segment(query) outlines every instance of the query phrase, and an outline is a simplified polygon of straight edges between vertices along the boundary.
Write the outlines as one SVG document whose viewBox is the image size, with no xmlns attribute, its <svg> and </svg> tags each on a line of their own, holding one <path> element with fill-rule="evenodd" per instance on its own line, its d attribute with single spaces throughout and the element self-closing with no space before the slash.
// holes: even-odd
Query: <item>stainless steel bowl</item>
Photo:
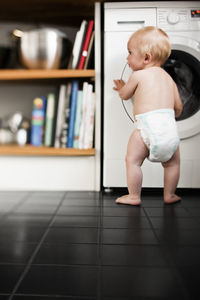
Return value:
<svg viewBox="0 0 200 300">
<path fill-rule="evenodd" d="M 68 40 L 67 35 L 55 29 L 47 28 L 40 28 L 42 29 L 37 29 L 23 32 L 18 30 L 13 30 L 13 35 L 18 38 L 17 42 L 17 46 L 19 58 L 21 62 L 26 68 L 33 69 L 56 69 L 64 67 L 67 68 L 67 62 L 68 62 L 71 49 L 70 41 Z"/>
</svg>

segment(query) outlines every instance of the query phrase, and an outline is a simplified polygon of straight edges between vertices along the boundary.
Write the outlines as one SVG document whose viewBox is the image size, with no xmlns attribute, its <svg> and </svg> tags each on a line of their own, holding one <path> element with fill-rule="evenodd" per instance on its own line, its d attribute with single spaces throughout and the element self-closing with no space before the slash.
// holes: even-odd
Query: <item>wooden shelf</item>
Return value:
<svg viewBox="0 0 200 300">
<path fill-rule="evenodd" d="M 94 156 L 95 154 L 95 150 L 94 148 L 90 149 L 84 149 L 64 148 L 44 147 L 39 147 L 28 145 L 24 146 L 12 145 L 5 145 L 7 146 L 2 145 L 1 147 L 0 145 L 0 155 L 3 156 L 11 156 L 9 155 L 16 156 Z"/>
<path fill-rule="evenodd" d="M 49 79 L 76 78 L 93 77 L 95 76 L 95 72 L 96 71 L 87 69 L 88 70 L 73 70 L 69 69 L 65 70 L 66 69 L 52 70 L 21 70 L 23 69 L 18 70 L 8 69 L 10 70 L 5 69 L 7 70 L 0 70 L 0 80 L 4 80 L 8 81 L 13 80 L 23 80 L 44 79 Z"/>
</svg>

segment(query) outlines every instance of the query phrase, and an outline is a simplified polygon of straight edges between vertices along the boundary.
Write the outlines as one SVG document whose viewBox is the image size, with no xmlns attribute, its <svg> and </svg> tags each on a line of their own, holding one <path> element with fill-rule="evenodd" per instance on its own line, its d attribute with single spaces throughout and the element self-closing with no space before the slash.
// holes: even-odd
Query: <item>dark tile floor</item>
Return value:
<svg viewBox="0 0 200 300">
<path fill-rule="evenodd" d="M 90 192 L 0 192 L 0 299 L 18 300 L 37 299 L 77 299 L 88 300 L 98 299 L 107 300 L 111 299 L 120 300 L 133 299 L 137 300 L 200 299 L 199 281 L 200 275 L 200 190 L 181 190 L 182 202 L 171 205 L 163 205 L 161 193 L 156 190 L 145 190 L 142 196 L 142 206 L 136 207 L 115 204 L 114 199 L 123 191 L 116 191 L 110 194 Z"/>
</svg>

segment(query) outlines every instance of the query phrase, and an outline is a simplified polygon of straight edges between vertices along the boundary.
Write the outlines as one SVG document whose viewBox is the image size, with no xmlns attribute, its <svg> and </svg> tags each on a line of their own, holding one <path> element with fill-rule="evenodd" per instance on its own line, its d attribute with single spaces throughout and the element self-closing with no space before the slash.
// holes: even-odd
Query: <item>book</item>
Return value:
<svg viewBox="0 0 200 300">
<path fill-rule="evenodd" d="M 78 92 L 77 98 L 77 102 L 76 115 L 75 120 L 74 135 L 73 148 L 78 148 L 79 142 L 79 137 L 80 129 L 82 114 L 82 104 L 83 96 L 83 92 L 84 91 L 80 90 Z"/>
<path fill-rule="evenodd" d="M 94 122 L 95 104 L 95 94 L 94 92 L 90 92 L 87 99 L 86 113 L 85 118 L 85 128 L 83 146 L 84 149 L 88 149 L 92 148 L 93 144 L 94 128 Z"/>
<path fill-rule="evenodd" d="M 46 98 L 44 97 L 38 97 L 33 100 L 32 118 L 31 122 L 31 126 L 30 143 L 35 146 L 40 146 L 43 144 L 44 128 L 45 121 L 46 103 Z"/>
<path fill-rule="evenodd" d="M 76 69 L 78 67 L 78 63 L 80 58 L 81 52 L 83 45 L 83 44 L 85 37 L 87 27 L 88 23 L 86 20 L 83 20 L 80 27 L 79 31 L 76 34 L 74 43 L 72 51 L 72 58 L 71 65 L 68 66 L 68 68 Z"/>
<path fill-rule="evenodd" d="M 44 145 L 47 146 L 52 146 L 53 130 L 54 121 L 55 115 L 55 94 L 51 93 L 49 95 L 48 93 L 47 100 L 46 117 L 45 128 Z"/>
<path fill-rule="evenodd" d="M 78 80 L 73 80 L 72 83 L 72 87 L 70 101 L 70 109 L 69 122 L 68 133 L 67 142 L 67 146 L 68 148 L 72 148 L 73 146 L 74 132 L 75 118 L 76 112 L 77 96 L 78 92 L 79 82 Z"/>
<path fill-rule="evenodd" d="M 70 98 L 72 86 L 72 83 L 70 82 L 67 83 L 66 96 L 65 102 L 64 115 L 64 121 L 62 126 L 61 135 L 60 143 L 62 148 L 66 148 L 67 144 L 68 128 L 69 121 L 70 109 Z"/>
<path fill-rule="evenodd" d="M 95 33 L 93 30 L 91 37 L 88 47 L 87 55 L 85 61 L 83 69 L 92 68 L 94 68 L 94 39 Z"/>
<path fill-rule="evenodd" d="M 83 69 L 84 64 L 87 54 L 89 44 L 93 29 L 94 24 L 94 20 L 90 20 L 88 24 L 87 30 L 84 42 L 83 47 L 81 51 L 81 54 L 78 66 L 79 71 L 81 69 Z"/>
<path fill-rule="evenodd" d="M 84 147 L 84 138 L 85 132 L 86 120 L 87 102 L 89 98 L 93 88 L 92 84 L 90 84 L 86 82 L 84 82 L 83 85 L 83 92 L 82 109 L 82 116 L 80 128 L 79 141 L 79 149 L 83 149 Z"/>
<path fill-rule="evenodd" d="M 63 84 L 61 85 L 60 85 L 58 101 L 57 117 L 56 124 L 55 132 L 54 147 L 59 148 L 60 146 L 61 133 L 65 115 L 64 116 L 65 111 L 65 107 L 66 95 L 67 86 Z"/>
</svg>

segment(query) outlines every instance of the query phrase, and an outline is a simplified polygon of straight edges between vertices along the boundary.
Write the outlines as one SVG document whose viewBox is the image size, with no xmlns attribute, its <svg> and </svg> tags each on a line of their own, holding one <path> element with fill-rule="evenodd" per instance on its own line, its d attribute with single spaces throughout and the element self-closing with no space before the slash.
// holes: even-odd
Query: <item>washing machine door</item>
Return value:
<svg viewBox="0 0 200 300">
<path fill-rule="evenodd" d="M 181 99 L 183 103 L 183 111 L 181 115 L 177 120 L 177 122 L 180 138 L 183 139 L 193 136 L 200 132 L 200 43 L 192 39 L 178 36 L 170 36 L 171 46 L 172 52 L 169 58 L 166 62 L 163 67 L 172 77 L 176 83 L 180 94 Z"/>
</svg>

